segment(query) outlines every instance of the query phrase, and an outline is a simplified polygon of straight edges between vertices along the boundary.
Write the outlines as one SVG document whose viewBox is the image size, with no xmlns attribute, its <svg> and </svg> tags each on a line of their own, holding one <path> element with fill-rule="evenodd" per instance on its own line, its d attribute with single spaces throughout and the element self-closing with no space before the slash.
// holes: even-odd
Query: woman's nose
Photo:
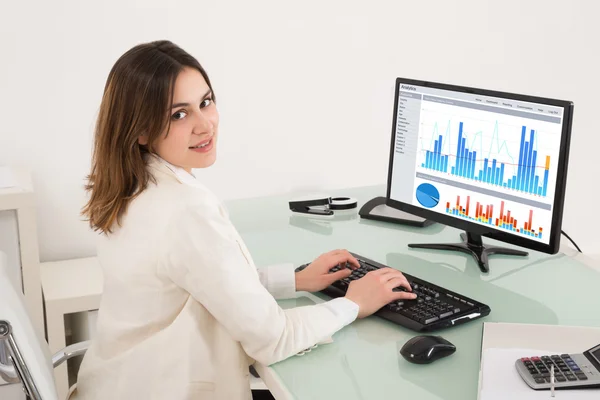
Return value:
<svg viewBox="0 0 600 400">
<path fill-rule="evenodd" d="M 213 130 L 213 124 L 211 120 L 201 111 L 199 111 L 196 115 L 194 127 L 193 132 L 199 134 L 209 132 Z"/>
</svg>

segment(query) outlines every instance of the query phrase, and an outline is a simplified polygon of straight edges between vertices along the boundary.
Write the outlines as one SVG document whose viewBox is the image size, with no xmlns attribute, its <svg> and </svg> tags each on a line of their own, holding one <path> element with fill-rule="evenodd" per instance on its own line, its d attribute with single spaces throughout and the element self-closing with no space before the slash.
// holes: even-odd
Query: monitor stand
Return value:
<svg viewBox="0 0 600 400">
<path fill-rule="evenodd" d="M 460 236 L 463 242 L 461 243 L 449 244 L 409 244 L 408 246 L 412 248 L 437 249 L 442 250 L 451 250 L 464 252 L 473 255 L 477 262 L 481 271 L 485 273 L 489 272 L 488 256 L 496 254 L 522 256 L 526 256 L 529 254 L 523 251 L 500 247 L 491 246 L 487 247 L 483 244 L 481 235 L 468 232 L 465 233 L 461 233 Z"/>
</svg>

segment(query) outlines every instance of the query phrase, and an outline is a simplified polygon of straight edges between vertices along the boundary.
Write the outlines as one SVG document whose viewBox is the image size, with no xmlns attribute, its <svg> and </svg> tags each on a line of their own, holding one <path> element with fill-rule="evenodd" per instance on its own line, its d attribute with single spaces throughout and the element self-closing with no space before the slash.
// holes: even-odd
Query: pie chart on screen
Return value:
<svg viewBox="0 0 600 400">
<path fill-rule="evenodd" d="M 416 197 L 418 202 L 424 207 L 428 208 L 432 208 L 436 206 L 439 202 L 440 197 L 439 192 L 436 187 L 428 183 L 423 183 L 417 187 L 416 192 Z"/>
</svg>

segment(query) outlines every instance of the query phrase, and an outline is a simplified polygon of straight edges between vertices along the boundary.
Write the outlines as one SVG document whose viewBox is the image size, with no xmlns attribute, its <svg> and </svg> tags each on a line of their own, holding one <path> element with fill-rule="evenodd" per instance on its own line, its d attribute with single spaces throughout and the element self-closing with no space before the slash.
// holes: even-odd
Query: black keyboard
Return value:
<svg viewBox="0 0 600 400">
<path fill-rule="evenodd" d="M 418 332 L 433 331 L 457 325 L 486 316 L 491 312 L 490 307 L 482 303 L 405 273 L 404 274 L 417 298 L 413 300 L 402 300 L 391 302 L 377 311 L 375 315 Z M 351 253 L 360 262 L 360 268 L 354 270 L 349 277 L 335 282 L 321 292 L 333 298 L 345 296 L 348 286 L 351 281 L 362 277 L 369 272 L 386 266 L 356 254 Z M 341 265 L 333 268 L 330 272 L 335 272 L 347 266 Z M 295 270 L 299 271 L 306 268 L 309 264 L 304 264 Z M 402 288 L 397 288 L 393 290 L 405 290 Z"/>
</svg>

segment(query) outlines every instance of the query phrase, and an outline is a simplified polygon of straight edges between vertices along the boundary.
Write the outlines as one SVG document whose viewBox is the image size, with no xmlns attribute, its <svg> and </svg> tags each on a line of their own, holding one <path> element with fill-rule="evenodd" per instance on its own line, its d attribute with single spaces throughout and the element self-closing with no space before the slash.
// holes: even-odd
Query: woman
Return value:
<svg viewBox="0 0 600 400">
<path fill-rule="evenodd" d="M 76 399 L 251 399 L 248 376 L 249 367 L 255 360 L 266 365 L 280 361 L 329 337 L 355 319 L 369 315 L 392 300 L 415 297 L 412 293 L 392 292 L 395 286 L 411 287 L 401 273 L 390 268 L 371 273 L 350 285 L 346 297 L 316 305 L 286 310 L 280 308 L 274 298 L 292 297 L 295 291 L 317 291 L 350 274 L 349 268 L 329 275 L 330 268 L 341 263 L 357 266 L 358 261 L 343 249 L 321 255 L 302 272 L 295 273 L 292 265 L 257 270 L 247 249 L 218 199 L 193 176 L 192 169 L 210 167 L 216 160 L 219 118 L 210 79 L 198 61 L 171 42 L 159 41 L 135 46 L 119 58 L 108 76 L 96 128 L 92 166 L 87 187 L 91 197 L 82 211 L 93 229 L 102 233 L 97 255 L 103 270 L 104 286 L 95 339 L 84 358 L 79 373 Z"/>
</svg>

